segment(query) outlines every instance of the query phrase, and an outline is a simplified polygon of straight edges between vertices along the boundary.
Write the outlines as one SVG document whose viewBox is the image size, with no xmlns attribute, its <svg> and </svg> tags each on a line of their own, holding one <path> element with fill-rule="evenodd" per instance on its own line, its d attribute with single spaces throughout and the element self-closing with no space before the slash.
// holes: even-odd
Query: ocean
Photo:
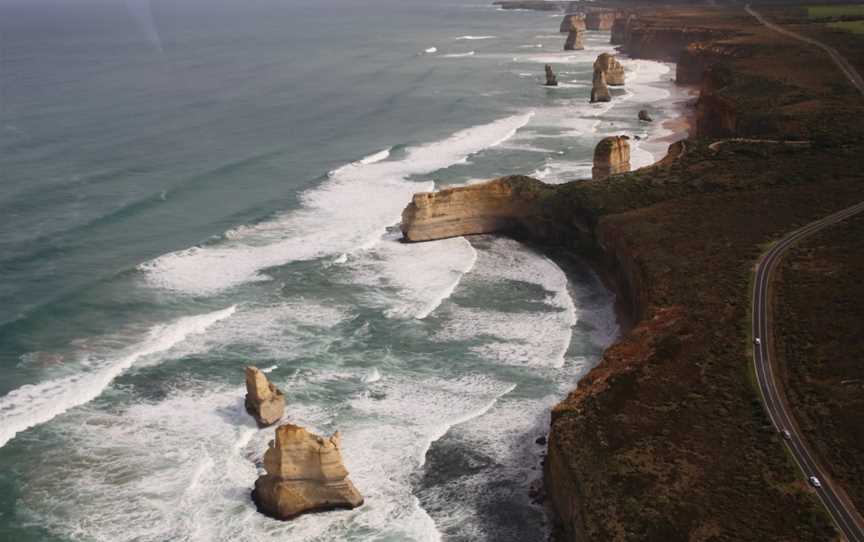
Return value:
<svg viewBox="0 0 864 542">
<path fill-rule="evenodd" d="M 593 366 L 618 333 L 611 294 L 583 261 L 553 259 L 522 243 L 490 235 L 410 245 L 399 242 L 398 218 L 413 193 L 522 173 L 553 183 L 590 177 L 592 148 L 605 134 L 635 134 L 632 166 L 646 165 L 663 156 L 670 133 L 661 122 L 678 116 L 687 96 L 671 84 L 674 66 L 623 58 L 629 81 L 610 104 L 588 104 L 592 64 L 598 53 L 611 50 L 608 32 L 587 32 L 586 51 L 563 52 L 558 13 L 501 10 L 477 1 L 376 0 L 362 3 L 344 0 L 2 0 L 0 12 L 0 541 L 458 540 L 545 541 L 549 528 L 541 507 L 531 503 L 529 489 L 538 483 L 550 408 Z M 286 419 L 322 434 L 341 431 L 345 464 L 367 503 L 355 510 L 309 515 L 284 524 L 256 513 L 249 496 L 273 429 L 258 429 L 243 409 L 243 367 L 260 366 L 286 394 Z M 557 88 L 542 87 L 544 63 L 553 64 L 561 83 Z M 639 109 L 647 109 L 657 122 L 638 124 Z"/>
</svg>

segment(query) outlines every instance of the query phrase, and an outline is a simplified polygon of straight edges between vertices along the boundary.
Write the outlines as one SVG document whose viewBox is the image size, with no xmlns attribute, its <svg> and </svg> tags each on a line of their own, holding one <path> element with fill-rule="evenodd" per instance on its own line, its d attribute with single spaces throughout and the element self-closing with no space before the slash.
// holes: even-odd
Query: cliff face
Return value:
<svg viewBox="0 0 864 542">
<path fill-rule="evenodd" d="M 707 68 L 703 75 L 699 98 L 696 105 L 696 132 L 698 137 L 730 137 L 736 134 L 738 121 L 734 102 L 720 93 L 721 89 L 728 84 L 727 76 L 722 70 L 714 68 Z"/>
<path fill-rule="evenodd" d="M 614 45 L 622 45 L 626 43 L 630 28 L 636 20 L 636 14 L 626 14 L 619 17 L 614 20 L 610 30 L 611 32 L 610 43 Z"/>
<path fill-rule="evenodd" d="M 686 47 L 692 43 L 710 40 L 724 36 L 725 32 L 709 28 L 668 27 L 646 24 L 640 21 L 633 21 L 625 33 L 622 50 L 633 58 L 641 58 L 673 62 L 677 62 Z"/>
<path fill-rule="evenodd" d="M 438 192 L 416 194 L 403 212 L 401 226 L 406 241 L 423 241 L 457 236 L 495 232 L 510 232 L 518 228 L 525 219 L 539 213 L 538 203 L 540 196 L 548 187 L 536 179 L 520 176 L 499 178 L 486 183 L 442 190 Z"/>
<path fill-rule="evenodd" d="M 606 31 L 611 29 L 616 19 L 621 13 L 614 11 L 591 11 L 586 16 L 586 26 L 588 30 L 597 30 Z"/>
</svg>

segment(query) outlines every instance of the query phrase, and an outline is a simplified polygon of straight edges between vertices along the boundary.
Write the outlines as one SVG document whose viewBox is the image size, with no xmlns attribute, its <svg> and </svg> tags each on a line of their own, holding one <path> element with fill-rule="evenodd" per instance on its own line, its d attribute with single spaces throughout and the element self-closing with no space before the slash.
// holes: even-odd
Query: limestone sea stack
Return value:
<svg viewBox="0 0 864 542">
<path fill-rule="evenodd" d="M 580 15 L 574 15 L 570 17 L 570 29 L 564 46 L 564 50 L 584 50 L 584 36 L 586 27 L 585 26 L 584 18 Z"/>
<path fill-rule="evenodd" d="M 602 70 L 595 68 L 593 73 L 592 88 L 590 96 L 590 103 L 601 102 L 607 102 L 611 101 L 611 95 L 607 86 L 604 73 Z"/>
<path fill-rule="evenodd" d="M 547 64 L 545 66 L 546 83 L 545 81 L 545 86 L 558 86 L 557 78 L 555 74 L 552 69 L 551 65 Z"/>
<path fill-rule="evenodd" d="M 256 480 L 252 498 L 261 513 L 282 520 L 292 519 L 304 513 L 337 509 L 353 509 L 363 504 L 363 497 L 348 478 L 348 472 L 342 462 L 339 432 L 328 438 L 315 435 L 296 425 L 287 424 L 278 427 L 264 457 L 265 474 Z"/>
<path fill-rule="evenodd" d="M 284 415 L 284 395 L 276 386 L 269 382 L 264 373 L 254 366 L 248 366 L 245 370 L 245 378 L 247 393 L 245 399 L 245 407 L 247 411 L 256 421 L 260 427 L 265 427 L 275 423 Z"/>
<path fill-rule="evenodd" d="M 612 54 L 606 53 L 602 53 L 596 58 L 594 65 L 595 70 L 601 70 L 604 75 L 606 84 L 612 86 L 620 86 L 625 84 L 625 73 L 624 68 Z"/>
<path fill-rule="evenodd" d="M 564 16 L 561 22 L 559 29 L 560 33 L 568 34 L 572 28 L 572 18 L 583 18 L 583 15 L 579 13 L 572 13 Z"/>
<path fill-rule="evenodd" d="M 593 161 L 592 176 L 593 180 L 601 180 L 613 175 L 630 171 L 630 148 L 628 136 L 613 136 L 602 139 L 595 148 Z"/>
</svg>

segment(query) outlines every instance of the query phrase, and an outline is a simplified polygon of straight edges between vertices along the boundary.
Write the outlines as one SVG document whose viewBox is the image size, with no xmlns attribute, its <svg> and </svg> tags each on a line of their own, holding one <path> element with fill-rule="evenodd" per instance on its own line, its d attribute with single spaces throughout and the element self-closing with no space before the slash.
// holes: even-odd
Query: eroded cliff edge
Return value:
<svg viewBox="0 0 864 542">
<path fill-rule="evenodd" d="M 820 53 L 790 42 L 777 47 L 776 39 L 742 14 L 690 11 L 681 14 L 641 15 L 629 25 L 647 32 L 652 25 L 667 28 L 656 35 L 669 35 L 671 27 L 702 27 L 720 19 L 722 30 L 696 46 L 686 40 L 670 40 L 681 51 L 662 50 L 678 59 L 679 75 L 720 99 L 701 100 L 699 129 L 684 154 L 661 165 L 596 181 L 577 181 L 552 187 L 525 177 L 507 177 L 485 184 L 427 194 L 406 213 L 403 229 L 408 240 L 432 239 L 437 227 L 448 236 L 459 235 L 462 209 L 475 209 L 463 219 L 469 233 L 496 232 L 576 251 L 609 272 L 636 323 L 552 413 L 545 474 L 547 492 L 559 526 L 559 540 L 836 540 L 836 534 L 818 502 L 784 454 L 750 380 L 747 331 L 749 271 L 765 243 L 797 226 L 864 199 L 860 157 L 864 151 L 864 108 L 855 92 L 836 89 L 843 84 Z M 713 149 L 708 145 L 725 133 L 777 139 L 812 139 L 810 148 L 733 141 Z"/>
</svg>

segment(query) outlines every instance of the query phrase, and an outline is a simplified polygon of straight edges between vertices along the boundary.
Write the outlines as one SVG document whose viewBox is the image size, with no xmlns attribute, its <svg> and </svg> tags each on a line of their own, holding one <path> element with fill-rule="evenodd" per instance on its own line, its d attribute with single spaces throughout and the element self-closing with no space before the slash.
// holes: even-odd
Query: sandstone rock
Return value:
<svg viewBox="0 0 864 542">
<path fill-rule="evenodd" d="M 570 32 L 573 28 L 572 18 L 583 19 L 584 15 L 580 13 L 572 13 L 564 16 L 561 22 L 559 30 L 560 32 L 565 34 Z"/>
<path fill-rule="evenodd" d="M 598 69 L 595 69 L 593 74 L 592 87 L 590 98 L 590 103 L 601 102 L 607 102 L 611 101 L 611 95 L 605 80 L 605 76 L 602 70 Z"/>
<path fill-rule="evenodd" d="M 586 16 L 585 22 L 587 30 L 595 30 L 606 31 L 611 29 L 615 21 L 620 15 L 614 11 L 590 11 Z"/>
<path fill-rule="evenodd" d="M 256 480 L 252 498 L 260 512 L 278 519 L 291 519 L 303 513 L 343 508 L 350 509 L 363 505 L 363 498 L 348 477 L 348 473 L 342 462 L 339 432 L 327 439 L 313 434 L 298 426 L 286 423 L 275 430 L 275 440 L 271 441 L 264 457 L 266 473 Z"/>
<path fill-rule="evenodd" d="M 611 175 L 630 171 L 630 152 L 629 137 L 625 136 L 613 136 L 602 139 L 595 148 L 592 172 L 592 178 L 595 180 L 601 180 L 607 178 Z"/>
<path fill-rule="evenodd" d="M 643 109 L 638 112 L 638 119 L 641 121 L 649 122 L 653 122 L 653 119 L 646 110 Z"/>
<path fill-rule="evenodd" d="M 557 78 L 555 74 L 552 69 L 551 65 L 547 64 L 545 66 L 546 83 L 544 84 L 547 86 L 558 86 Z"/>
<path fill-rule="evenodd" d="M 404 209 L 400 226 L 405 240 L 412 242 L 475 234 L 512 231 L 520 226 L 524 218 L 539 213 L 538 200 L 546 185 L 535 179 L 523 176 L 512 176 L 493 180 L 485 183 L 442 190 L 437 192 L 415 194 L 411 203 Z"/>
<path fill-rule="evenodd" d="M 625 73 L 624 68 L 612 54 L 606 53 L 602 53 L 596 58 L 594 65 L 594 70 L 600 70 L 603 72 L 606 84 L 613 86 L 620 86 L 625 84 Z"/>
<path fill-rule="evenodd" d="M 572 15 L 570 18 L 570 26 L 568 36 L 564 46 L 564 50 L 584 50 L 584 44 L 585 22 L 581 15 Z"/>
<path fill-rule="evenodd" d="M 249 366 L 245 370 L 245 378 L 247 393 L 245 399 L 245 406 L 248 413 L 255 418 L 259 426 L 264 427 L 274 424 L 281 418 L 284 412 L 284 395 L 276 386 L 269 382 L 265 375 L 257 367 Z"/>
</svg>

